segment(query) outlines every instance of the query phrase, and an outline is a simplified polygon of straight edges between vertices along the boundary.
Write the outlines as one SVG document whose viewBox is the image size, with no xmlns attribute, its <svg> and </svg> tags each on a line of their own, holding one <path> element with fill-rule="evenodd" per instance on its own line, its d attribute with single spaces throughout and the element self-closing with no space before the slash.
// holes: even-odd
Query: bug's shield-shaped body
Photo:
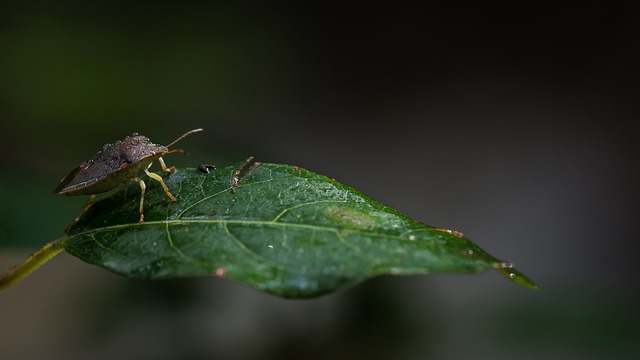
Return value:
<svg viewBox="0 0 640 360">
<path fill-rule="evenodd" d="M 167 168 L 162 158 L 165 155 L 176 152 L 186 154 L 186 152 L 178 149 L 171 150 L 167 149 L 185 136 L 204 130 L 200 128 L 187 132 L 166 146 L 155 144 L 146 137 L 135 134 L 115 143 L 105 145 L 101 151 L 75 169 L 62 180 L 54 192 L 58 194 L 71 195 L 90 195 L 89 199 L 82 212 L 66 230 L 67 233 L 79 220 L 82 215 L 95 203 L 116 193 L 129 181 L 136 181 L 140 185 L 141 193 L 139 205 L 139 221 L 141 224 L 144 220 L 143 206 L 146 183 L 137 175 L 142 171 L 150 178 L 160 183 L 166 195 L 172 201 L 177 200 L 171 193 L 161 177 L 157 174 L 147 171 L 154 160 L 158 160 L 164 173 L 172 172 L 175 167 Z"/>
<path fill-rule="evenodd" d="M 124 140 L 105 145 L 104 149 L 88 160 L 84 162 L 65 177 L 53 192 L 66 195 L 85 195 L 100 194 L 118 187 L 128 180 L 135 178 L 140 171 L 146 169 L 153 161 L 169 152 L 167 147 L 153 143 L 145 136 L 127 136 Z"/>
</svg>

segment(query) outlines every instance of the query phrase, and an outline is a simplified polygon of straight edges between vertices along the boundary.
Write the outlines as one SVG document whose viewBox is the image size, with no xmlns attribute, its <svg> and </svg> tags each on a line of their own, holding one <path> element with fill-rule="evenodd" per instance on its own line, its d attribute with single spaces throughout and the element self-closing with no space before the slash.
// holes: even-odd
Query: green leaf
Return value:
<svg viewBox="0 0 640 360">
<path fill-rule="evenodd" d="M 194 276 L 212 276 L 231 279 L 279 296 L 295 298 L 316 296 L 354 285 L 366 279 L 383 274 L 423 274 L 437 272 L 478 272 L 495 268 L 517 283 L 529 287 L 536 285 L 508 264 L 496 259 L 457 232 L 432 227 L 407 217 L 334 180 L 294 166 L 274 164 L 262 164 L 239 176 L 237 170 L 242 163 L 205 173 L 196 169 L 180 169 L 164 176 L 164 181 L 178 201 L 171 202 L 157 182 L 149 178 L 144 203 L 145 223 L 138 224 L 139 186 L 134 182 L 122 192 L 91 207 L 69 231 L 62 244 L 67 252 L 83 260 L 131 278 L 154 279 Z M 235 177 L 240 179 L 236 187 L 232 186 Z"/>
</svg>

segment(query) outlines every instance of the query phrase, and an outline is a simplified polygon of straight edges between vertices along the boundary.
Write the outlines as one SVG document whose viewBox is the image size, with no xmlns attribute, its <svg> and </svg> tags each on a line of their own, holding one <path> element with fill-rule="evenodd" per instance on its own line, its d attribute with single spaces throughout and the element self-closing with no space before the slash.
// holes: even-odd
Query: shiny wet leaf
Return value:
<svg viewBox="0 0 640 360">
<path fill-rule="evenodd" d="M 139 187 L 134 182 L 122 192 L 93 206 L 69 232 L 64 242 L 65 250 L 78 258 L 131 278 L 156 279 L 192 276 L 210 276 L 230 279 L 279 296 L 295 298 L 317 296 L 351 286 L 372 277 L 385 274 L 423 274 L 437 272 L 475 273 L 496 268 L 510 280 L 528 287 L 536 286 L 512 266 L 493 257 L 459 233 L 436 228 L 409 218 L 332 179 L 294 166 L 274 164 L 262 164 L 245 173 L 236 171 L 241 164 L 207 171 L 195 169 L 180 169 L 163 177 L 177 201 L 171 202 L 157 183 L 149 179 L 145 203 L 145 223 L 138 223 Z"/>
</svg>

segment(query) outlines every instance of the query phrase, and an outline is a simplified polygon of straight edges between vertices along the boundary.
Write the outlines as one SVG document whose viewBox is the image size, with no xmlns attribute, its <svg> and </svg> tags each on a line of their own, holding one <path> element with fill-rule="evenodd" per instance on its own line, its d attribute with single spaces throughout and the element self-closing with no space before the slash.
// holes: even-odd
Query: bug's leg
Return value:
<svg viewBox="0 0 640 360">
<path fill-rule="evenodd" d="M 123 183 L 115 188 L 103 193 L 90 195 L 89 199 L 83 208 L 81 212 L 74 220 L 65 230 L 67 233 L 71 228 L 77 224 L 82 216 L 91 206 L 97 202 L 107 198 L 113 195 L 121 190 L 124 185 Z"/>
<path fill-rule="evenodd" d="M 168 173 L 174 170 L 175 170 L 175 166 L 172 166 L 168 168 L 165 163 L 162 157 L 161 156 L 158 160 L 161 166 L 163 172 Z"/>
<path fill-rule="evenodd" d="M 133 180 L 138 182 L 140 186 L 141 190 L 141 194 L 139 206 L 139 215 L 140 213 L 139 219 L 139 223 L 143 223 L 144 221 L 143 205 L 144 201 L 144 197 L 146 189 L 146 185 L 143 180 L 138 177 L 137 177 L 133 179 Z"/>
<path fill-rule="evenodd" d="M 86 212 L 92 205 L 98 201 L 97 199 L 96 201 L 97 196 L 95 194 L 91 194 L 89 198 L 82 210 L 82 213 Z"/>
<path fill-rule="evenodd" d="M 96 199 L 96 195 L 91 195 L 80 213 L 76 217 L 71 224 L 70 224 L 64 229 L 65 233 L 68 233 L 71 228 L 77 224 L 84 213 L 96 202 L 95 197 Z"/>
<path fill-rule="evenodd" d="M 145 168 L 145 173 L 151 178 L 155 180 L 161 184 L 166 194 L 172 201 L 176 201 L 176 199 L 170 192 L 168 188 L 161 177 L 157 174 L 150 172 L 146 169 Z"/>
<path fill-rule="evenodd" d="M 83 208 L 80 214 L 75 218 L 74 223 L 74 224 L 78 222 L 79 221 L 81 216 L 94 204 L 100 200 L 104 198 L 105 197 L 100 196 L 100 197 L 95 194 L 92 194 Z"/>
</svg>

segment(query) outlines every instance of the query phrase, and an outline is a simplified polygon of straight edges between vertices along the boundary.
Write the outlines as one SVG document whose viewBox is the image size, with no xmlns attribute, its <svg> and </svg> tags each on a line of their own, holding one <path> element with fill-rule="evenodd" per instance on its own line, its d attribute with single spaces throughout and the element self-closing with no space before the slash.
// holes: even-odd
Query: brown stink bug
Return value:
<svg viewBox="0 0 640 360">
<path fill-rule="evenodd" d="M 58 194 L 71 195 L 91 195 L 82 212 L 75 220 L 68 229 L 79 221 L 80 216 L 85 212 L 95 203 L 111 196 L 123 188 L 128 181 L 135 181 L 139 183 L 141 190 L 141 196 L 139 206 L 139 223 L 144 222 L 143 205 L 146 186 L 143 180 L 138 175 L 143 170 L 148 176 L 161 184 L 166 194 L 173 202 L 176 198 L 171 194 L 165 183 L 159 175 L 148 171 L 154 160 L 158 160 L 164 173 L 171 172 L 175 167 L 168 168 L 162 158 L 165 155 L 176 152 L 186 154 L 184 150 L 169 150 L 168 148 L 188 135 L 204 130 L 200 128 L 192 130 L 184 134 L 166 146 L 155 144 L 148 138 L 136 133 L 112 144 L 106 144 L 103 149 L 91 158 L 81 164 L 67 175 L 53 192 Z"/>
</svg>

